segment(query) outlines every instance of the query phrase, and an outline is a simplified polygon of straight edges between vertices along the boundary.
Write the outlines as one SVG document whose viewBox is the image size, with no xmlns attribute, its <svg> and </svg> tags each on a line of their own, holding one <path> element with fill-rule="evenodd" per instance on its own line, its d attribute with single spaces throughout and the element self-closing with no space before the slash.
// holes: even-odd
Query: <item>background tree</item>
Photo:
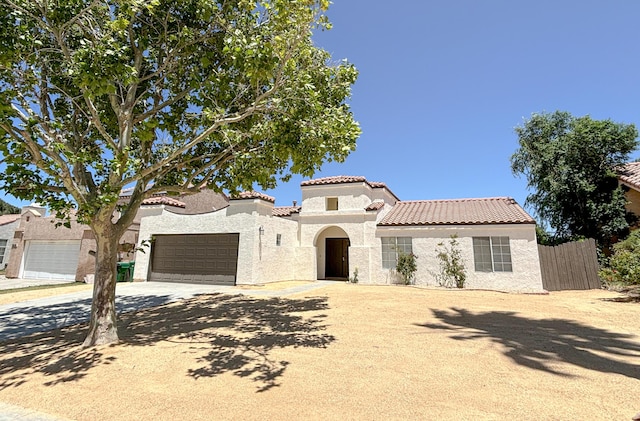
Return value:
<svg viewBox="0 0 640 421">
<path fill-rule="evenodd" d="M 20 213 L 20 208 L 14 206 L 2 200 L 0 200 L 0 215 L 11 214 L 16 214 Z"/>
<path fill-rule="evenodd" d="M 257 184 L 267 189 L 294 173 L 310 176 L 327 160 L 343 161 L 354 148 L 360 130 L 345 102 L 358 73 L 348 62 L 330 63 L 330 54 L 312 45 L 312 30 L 330 28 L 325 15 L 329 0 L 178 0 L 71 0 L 62 2 L 46 0 L 1 0 L 0 5 L 0 149 L 6 169 L 0 176 L 3 188 L 20 199 L 37 200 L 66 218 L 74 208 L 79 221 L 90 226 L 97 241 L 95 279 L 90 326 L 84 346 L 118 341 L 115 308 L 115 276 L 118 240 L 130 225 L 142 201 L 156 192 L 194 193 L 204 186 L 220 191 L 234 192 Z M 132 186 L 132 194 L 125 205 L 117 203 L 120 190 Z"/>
<path fill-rule="evenodd" d="M 516 175 L 525 174 L 530 192 L 525 202 L 532 207 L 538 218 L 549 225 L 555 232 L 555 236 L 567 241 L 576 238 L 593 238 L 603 247 L 607 248 L 614 236 L 622 234 L 629 227 L 626 218 L 624 191 L 618 185 L 616 168 L 628 161 L 629 155 L 637 146 L 638 133 L 634 125 L 615 123 L 610 120 L 593 120 L 588 116 L 577 118 L 566 112 L 558 112 L 535 114 L 521 126 L 516 128 L 520 147 L 511 157 L 512 170 Z"/>
</svg>

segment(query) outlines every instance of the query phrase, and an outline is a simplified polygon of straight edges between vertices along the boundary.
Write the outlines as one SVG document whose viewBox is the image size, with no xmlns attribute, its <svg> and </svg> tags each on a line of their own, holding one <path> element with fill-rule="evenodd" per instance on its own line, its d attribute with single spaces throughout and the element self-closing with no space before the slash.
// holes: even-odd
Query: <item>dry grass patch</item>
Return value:
<svg viewBox="0 0 640 421">
<path fill-rule="evenodd" d="M 36 299 L 82 291 L 89 291 L 94 287 L 92 285 L 81 283 L 70 283 L 68 284 L 48 285 L 28 287 L 17 289 L 0 291 L 0 305 L 21 302 Z"/>
<path fill-rule="evenodd" d="M 554 420 L 593 419 L 597 420 L 630 419 L 640 408 L 635 391 L 640 389 L 640 345 L 637 304 L 607 301 L 619 295 L 605 291 L 566 292 L 540 296 L 505 294 L 483 291 L 450 291 L 395 287 L 373 287 L 338 283 L 309 293 L 283 298 L 254 298 L 246 296 L 209 295 L 127 314 L 121 318 L 122 344 L 83 351 L 75 347 L 82 339 L 83 329 L 70 328 L 0 343 L 0 400 L 78 420 L 277 419 L 523 419 Z"/>
</svg>

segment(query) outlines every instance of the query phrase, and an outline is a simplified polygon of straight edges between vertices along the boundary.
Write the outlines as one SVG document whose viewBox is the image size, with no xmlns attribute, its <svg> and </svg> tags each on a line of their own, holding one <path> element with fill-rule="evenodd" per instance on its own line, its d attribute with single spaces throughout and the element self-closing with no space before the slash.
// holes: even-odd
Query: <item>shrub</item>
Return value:
<svg viewBox="0 0 640 421">
<path fill-rule="evenodd" d="M 409 286 L 413 281 L 414 277 L 417 270 L 417 261 L 416 263 L 417 256 L 412 253 L 399 253 L 396 267 L 396 271 L 402 276 L 404 284 Z"/>
<path fill-rule="evenodd" d="M 436 248 L 437 258 L 440 262 L 440 273 L 435 275 L 440 286 L 444 286 L 450 288 L 454 286 L 458 288 L 464 288 L 466 280 L 466 271 L 464 262 L 457 238 L 457 235 L 452 235 L 448 246 L 443 242 L 438 243 Z"/>
<path fill-rule="evenodd" d="M 599 272 L 601 279 L 608 285 L 616 284 L 627 285 L 640 285 L 640 230 L 635 230 L 623 241 L 618 243 L 613 246 L 613 253 L 609 259 L 608 266 Z"/>
<path fill-rule="evenodd" d="M 358 283 L 359 279 L 358 278 L 358 267 L 354 268 L 353 277 L 348 278 L 348 282 L 351 283 Z"/>
</svg>

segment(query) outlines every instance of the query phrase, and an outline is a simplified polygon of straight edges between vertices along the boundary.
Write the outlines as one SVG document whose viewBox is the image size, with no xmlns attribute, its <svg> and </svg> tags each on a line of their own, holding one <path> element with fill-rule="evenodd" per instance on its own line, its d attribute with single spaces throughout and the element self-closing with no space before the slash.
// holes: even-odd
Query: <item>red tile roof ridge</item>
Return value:
<svg viewBox="0 0 640 421">
<path fill-rule="evenodd" d="M 369 181 L 363 176 L 356 176 L 340 175 L 338 176 L 330 176 L 307 180 L 301 182 L 300 186 L 314 186 L 321 185 L 340 184 L 357 183 L 362 182 L 366 184 L 373 189 L 377 189 L 381 188 L 385 189 L 393 196 L 398 200 L 399 199 L 388 187 L 385 183 L 381 182 L 375 182 Z"/>
<path fill-rule="evenodd" d="M 281 217 L 284 216 L 290 216 L 294 213 L 299 213 L 302 207 L 300 206 L 282 206 L 280 207 L 274 207 L 272 211 L 272 215 Z"/>
<path fill-rule="evenodd" d="M 371 211 L 378 210 L 384 207 L 385 203 L 384 201 L 380 200 L 375 200 L 365 208 L 365 211 Z"/>
<path fill-rule="evenodd" d="M 640 191 L 640 162 L 629 162 L 616 169 L 619 178 L 621 182 L 635 189 Z"/>
<path fill-rule="evenodd" d="M 338 184 L 358 182 L 364 182 L 369 183 L 364 176 L 357 176 L 341 175 L 336 176 L 330 176 L 313 179 L 307 180 L 301 182 L 301 186 L 317 185 L 334 184 Z"/>
<path fill-rule="evenodd" d="M 259 199 L 273 203 L 275 203 L 275 198 L 261 192 L 253 191 L 245 191 L 239 193 L 236 195 L 231 197 L 231 200 L 255 199 Z"/>
<path fill-rule="evenodd" d="M 433 199 L 411 200 L 402 200 L 397 203 L 424 203 L 447 202 L 455 202 L 478 201 L 489 201 L 500 200 L 513 201 L 514 203 L 518 203 L 512 197 L 504 196 L 495 196 L 497 197 L 474 198 L 463 198 L 441 199 Z"/>
<path fill-rule="evenodd" d="M 177 207 L 184 208 L 186 207 L 185 203 L 173 198 L 166 196 L 152 196 L 142 201 L 142 205 L 149 205 L 162 204 Z"/>
</svg>

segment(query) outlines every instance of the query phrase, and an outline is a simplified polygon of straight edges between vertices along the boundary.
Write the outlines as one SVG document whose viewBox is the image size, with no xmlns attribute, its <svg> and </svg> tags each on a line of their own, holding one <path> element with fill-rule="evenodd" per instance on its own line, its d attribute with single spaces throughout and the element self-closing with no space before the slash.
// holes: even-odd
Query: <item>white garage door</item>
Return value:
<svg viewBox="0 0 640 421">
<path fill-rule="evenodd" d="M 30 279 L 74 280 L 75 278 L 79 257 L 80 247 L 80 241 L 28 241 L 24 266 L 23 278 Z"/>
</svg>

